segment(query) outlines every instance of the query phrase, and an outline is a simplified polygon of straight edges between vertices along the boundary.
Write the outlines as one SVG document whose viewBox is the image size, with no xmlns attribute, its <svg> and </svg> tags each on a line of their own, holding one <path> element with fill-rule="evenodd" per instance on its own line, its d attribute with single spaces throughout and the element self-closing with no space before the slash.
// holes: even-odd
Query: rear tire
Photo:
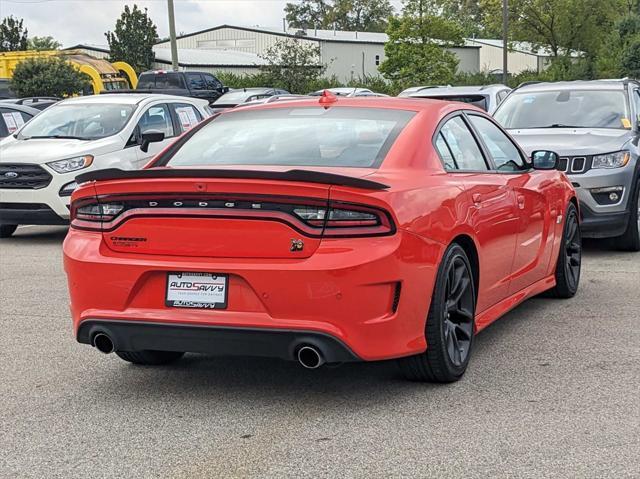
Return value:
<svg viewBox="0 0 640 479">
<path fill-rule="evenodd" d="M 619 238 L 619 246 L 621 250 L 636 252 L 640 251 L 640 178 L 636 183 L 635 188 L 630 199 L 630 214 L 628 227 L 624 235 Z"/>
<path fill-rule="evenodd" d="M 161 351 L 144 350 L 142 351 L 115 351 L 116 355 L 128 362 L 139 365 L 158 365 L 167 364 L 179 360 L 184 354 L 183 352 Z"/>
<path fill-rule="evenodd" d="M 438 272 L 426 324 L 426 338 L 429 346 L 425 352 L 414 356 L 399 359 L 398 364 L 405 377 L 410 380 L 446 383 L 459 380 L 466 370 L 470 357 L 473 343 L 476 296 L 471 265 L 463 248 L 457 244 L 452 244 L 446 251 Z"/>
<path fill-rule="evenodd" d="M 12 236 L 16 230 L 17 229 L 17 225 L 12 225 L 2 224 L 4 225 L 0 225 L 0 238 L 7 238 Z"/>
<path fill-rule="evenodd" d="M 565 222 L 563 230 L 563 236 L 556 266 L 555 278 L 556 280 L 556 286 L 548 292 L 551 297 L 565 299 L 572 298 L 576 293 L 578 289 L 580 279 L 582 255 L 582 241 L 578 216 L 578 210 L 574 204 L 570 203 L 566 211 Z"/>
</svg>

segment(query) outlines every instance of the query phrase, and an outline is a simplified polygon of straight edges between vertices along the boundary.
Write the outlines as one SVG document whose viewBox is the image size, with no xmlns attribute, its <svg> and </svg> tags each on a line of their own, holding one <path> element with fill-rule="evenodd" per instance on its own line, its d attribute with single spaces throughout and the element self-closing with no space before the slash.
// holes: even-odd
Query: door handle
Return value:
<svg viewBox="0 0 640 479">
<path fill-rule="evenodd" d="M 518 208 L 521 209 L 525 209 L 526 200 L 524 195 L 519 195 L 517 196 L 517 200 Z"/>
</svg>

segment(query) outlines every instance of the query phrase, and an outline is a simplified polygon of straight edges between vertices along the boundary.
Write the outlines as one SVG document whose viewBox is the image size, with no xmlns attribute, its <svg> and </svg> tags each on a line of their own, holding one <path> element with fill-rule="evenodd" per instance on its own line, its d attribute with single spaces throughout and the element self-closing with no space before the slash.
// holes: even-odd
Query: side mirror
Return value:
<svg viewBox="0 0 640 479">
<path fill-rule="evenodd" d="M 221 91 L 224 95 L 224 93 L 228 93 L 230 91 L 230 87 L 226 86 L 223 86 L 221 89 Z"/>
<path fill-rule="evenodd" d="M 552 151 L 543 150 L 539 150 L 533 152 L 531 156 L 532 163 L 534 170 L 552 170 L 557 169 L 559 160 L 558 154 Z"/>
<path fill-rule="evenodd" d="M 148 152 L 149 147 L 150 143 L 159 142 L 163 141 L 165 136 L 164 133 L 156 130 L 149 130 L 141 134 L 140 148 L 144 153 Z"/>
</svg>

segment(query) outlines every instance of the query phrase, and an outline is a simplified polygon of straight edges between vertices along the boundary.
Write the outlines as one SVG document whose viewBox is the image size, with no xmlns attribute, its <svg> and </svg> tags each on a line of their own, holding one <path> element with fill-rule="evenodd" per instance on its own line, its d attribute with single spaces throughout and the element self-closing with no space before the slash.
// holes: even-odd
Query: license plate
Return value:
<svg viewBox="0 0 640 479">
<path fill-rule="evenodd" d="M 217 309 L 223 309 L 227 307 L 228 287 L 228 275 L 212 273 L 176 272 L 167 274 L 166 305 L 171 307 L 190 308 Z"/>
</svg>

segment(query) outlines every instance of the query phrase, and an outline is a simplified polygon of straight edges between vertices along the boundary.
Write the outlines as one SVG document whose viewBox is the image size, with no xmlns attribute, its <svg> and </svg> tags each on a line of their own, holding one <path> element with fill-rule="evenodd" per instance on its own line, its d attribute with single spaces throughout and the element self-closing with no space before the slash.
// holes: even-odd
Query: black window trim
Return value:
<svg viewBox="0 0 640 479">
<path fill-rule="evenodd" d="M 481 114 L 475 111 L 466 110 L 463 113 L 474 134 L 491 166 L 490 165 L 490 170 L 498 174 L 505 174 L 510 175 L 528 173 L 532 171 L 532 165 L 520 147 L 500 125 L 488 115 Z M 522 170 L 512 171 L 499 170 L 491 154 L 489 149 L 470 119 L 469 116 L 476 116 L 484 118 L 494 125 L 503 133 L 516 149 L 519 153 L 522 160 L 526 168 Z"/>
<path fill-rule="evenodd" d="M 432 145 L 442 165 L 444 171 L 448 174 L 489 174 L 496 173 L 495 166 L 492 161 L 489 161 L 484 145 L 478 141 L 477 133 L 468 120 L 465 115 L 466 110 L 457 110 L 445 116 L 438 124 L 432 137 Z M 443 160 L 438 151 L 436 143 L 437 137 L 441 132 L 443 126 L 449 121 L 457 117 L 460 117 L 467 127 L 481 152 L 484 161 L 487 168 L 486 170 L 451 170 L 447 169 Z M 445 136 L 442 135 L 450 151 L 451 151 Z M 454 155 L 452 155 L 456 164 L 457 166 L 457 162 Z"/>
</svg>

